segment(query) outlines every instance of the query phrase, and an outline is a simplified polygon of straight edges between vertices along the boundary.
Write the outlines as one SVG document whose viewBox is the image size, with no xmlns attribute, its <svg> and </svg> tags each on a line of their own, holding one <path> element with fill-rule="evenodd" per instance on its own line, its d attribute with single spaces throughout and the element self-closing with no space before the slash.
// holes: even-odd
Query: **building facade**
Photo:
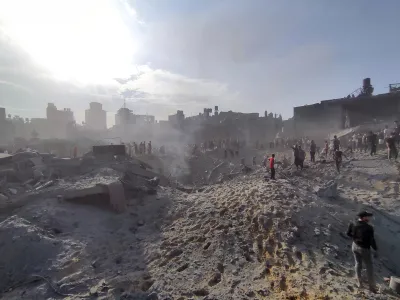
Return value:
<svg viewBox="0 0 400 300">
<path fill-rule="evenodd" d="M 90 108 L 86 110 L 85 111 L 85 122 L 86 126 L 90 129 L 97 130 L 103 130 L 107 128 L 107 122 L 106 111 L 102 109 L 102 104 L 97 102 L 91 102 L 90 104 Z"/>
</svg>

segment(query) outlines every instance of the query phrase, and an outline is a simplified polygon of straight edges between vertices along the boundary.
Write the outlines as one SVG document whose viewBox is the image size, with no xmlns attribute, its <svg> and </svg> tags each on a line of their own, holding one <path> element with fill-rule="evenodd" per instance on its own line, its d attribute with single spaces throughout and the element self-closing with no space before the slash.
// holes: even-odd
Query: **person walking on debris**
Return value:
<svg viewBox="0 0 400 300">
<path fill-rule="evenodd" d="M 368 148 L 368 137 L 366 133 L 364 133 L 362 139 L 363 146 L 364 148 L 364 152 L 367 152 Z"/>
<path fill-rule="evenodd" d="M 73 151 L 73 158 L 77 158 L 77 146 L 74 146 Z"/>
<path fill-rule="evenodd" d="M 388 127 L 388 125 L 385 125 L 385 127 L 383 131 L 384 137 L 384 139 L 386 139 L 390 137 L 391 133 Z"/>
<path fill-rule="evenodd" d="M 306 155 L 305 151 L 300 147 L 302 146 L 299 146 L 298 149 L 299 164 L 301 168 L 301 170 L 303 170 L 304 164 L 305 159 Z"/>
<path fill-rule="evenodd" d="M 345 154 L 340 150 L 336 150 L 334 153 L 334 159 L 338 173 L 340 173 L 340 169 L 342 162 L 342 156 L 345 156 L 347 158 Z"/>
<path fill-rule="evenodd" d="M 328 141 L 325 141 L 324 151 L 325 157 L 326 160 L 328 157 L 329 149 L 329 145 Z"/>
<path fill-rule="evenodd" d="M 315 161 L 316 145 L 314 141 L 315 140 L 311 140 L 310 149 L 310 158 L 311 162 L 315 162 Z"/>
<path fill-rule="evenodd" d="M 270 164 L 271 180 L 275 180 L 275 154 L 272 154 L 270 158 L 268 159 Z"/>
<path fill-rule="evenodd" d="M 370 154 L 371 156 L 376 155 L 377 147 L 377 135 L 371 131 L 370 132 L 368 137 L 368 141 L 370 145 Z"/>
<path fill-rule="evenodd" d="M 148 143 L 148 148 L 147 146 L 148 152 L 148 154 L 151 154 L 152 152 L 152 145 L 150 140 Z"/>
<path fill-rule="evenodd" d="M 360 153 L 362 150 L 362 146 L 363 148 L 362 143 L 362 136 L 359 132 L 359 134 L 357 134 L 357 148 Z"/>
<path fill-rule="evenodd" d="M 395 122 L 394 120 L 394 125 L 395 125 L 394 129 L 395 135 L 395 139 L 398 145 L 400 144 L 400 126 L 397 120 Z"/>
<path fill-rule="evenodd" d="M 392 156 L 397 161 L 398 153 L 396 146 L 395 136 L 395 132 L 392 132 L 390 136 L 386 139 L 386 142 L 388 154 L 388 159 L 391 160 Z"/>
<path fill-rule="evenodd" d="M 254 167 L 256 164 L 256 156 L 253 156 L 252 162 Z"/>
<path fill-rule="evenodd" d="M 340 146 L 340 141 L 335 134 L 333 141 L 333 151 L 336 152 L 334 151 L 339 150 Z"/>
<path fill-rule="evenodd" d="M 297 145 L 295 145 L 291 148 L 293 149 L 294 157 L 294 163 L 297 169 L 300 165 L 299 154 L 299 146 Z"/>
<path fill-rule="evenodd" d="M 350 223 L 347 231 L 347 235 L 353 239 L 352 247 L 352 251 L 354 255 L 355 261 L 355 266 L 356 278 L 358 282 L 358 287 L 362 289 L 362 282 L 361 278 L 362 264 L 364 263 L 366 267 L 369 287 L 372 292 L 376 292 L 376 287 L 374 277 L 372 260 L 370 247 L 375 250 L 374 257 L 377 257 L 377 247 L 376 242 L 374 236 L 374 230 L 372 226 L 368 223 L 373 214 L 366 211 L 363 211 L 358 214 L 358 219 L 356 223 Z"/>
</svg>

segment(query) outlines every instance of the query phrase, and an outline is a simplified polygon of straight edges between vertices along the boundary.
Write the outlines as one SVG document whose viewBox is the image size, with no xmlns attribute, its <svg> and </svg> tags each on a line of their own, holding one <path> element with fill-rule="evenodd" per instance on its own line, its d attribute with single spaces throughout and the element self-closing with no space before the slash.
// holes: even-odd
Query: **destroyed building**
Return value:
<svg viewBox="0 0 400 300">
<path fill-rule="evenodd" d="M 273 139 L 277 132 L 282 130 L 283 123 L 282 116 L 275 114 L 265 112 L 264 116 L 260 117 L 259 113 L 242 113 L 230 111 L 225 112 L 219 111 L 218 106 L 215 106 L 213 115 L 211 108 L 205 108 L 203 113 L 196 116 L 186 118 L 183 123 L 184 130 L 194 135 L 196 140 L 198 141 L 223 138 L 237 138 L 245 140 L 249 142 L 254 142 L 258 140 L 265 141 Z"/>
<path fill-rule="evenodd" d="M 151 124 L 155 123 L 155 117 L 151 115 L 142 115 L 134 114 L 132 110 L 125 107 L 121 107 L 117 112 L 115 116 L 115 125 L 118 126 L 124 126 L 136 124 L 137 125 Z"/>
<path fill-rule="evenodd" d="M 337 99 L 325 100 L 314 104 L 296 107 L 294 107 L 294 129 L 297 136 L 309 135 L 307 136 L 317 137 L 324 132 L 329 132 L 372 122 L 380 120 L 393 120 L 399 117 L 400 109 L 400 94 L 392 91 L 388 93 L 376 95 L 372 95 L 373 88 L 369 78 L 364 79 L 362 87 L 346 97 Z"/>
<path fill-rule="evenodd" d="M 8 120 L 7 121 L 5 108 L 0 108 L 0 139 L 1 143 L 5 143 L 13 139 L 15 131 L 15 128 L 10 120 Z"/>
</svg>

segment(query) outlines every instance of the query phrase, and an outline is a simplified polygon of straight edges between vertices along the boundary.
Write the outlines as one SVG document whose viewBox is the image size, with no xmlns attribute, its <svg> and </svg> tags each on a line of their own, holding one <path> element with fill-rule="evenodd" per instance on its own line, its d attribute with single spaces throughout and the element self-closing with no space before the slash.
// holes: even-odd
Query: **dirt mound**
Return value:
<svg viewBox="0 0 400 300">
<path fill-rule="evenodd" d="M 3 278 L 0 282 L 0 291 L 7 289 L 27 280 L 31 274 L 43 274 L 44 271 L 51 269 L 53 260 L 61 253 L 65 250 L 65 243 L 52 237 L 42 229 L 32 224 L 26 220 L 16 216 L 12 216 L 0 223 L 0 278 Z"/>
</svg>

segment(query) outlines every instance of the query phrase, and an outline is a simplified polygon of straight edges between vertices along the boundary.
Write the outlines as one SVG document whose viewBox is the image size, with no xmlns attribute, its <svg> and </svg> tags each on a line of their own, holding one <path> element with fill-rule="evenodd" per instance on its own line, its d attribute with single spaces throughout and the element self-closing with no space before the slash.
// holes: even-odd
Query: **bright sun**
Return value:
<svg viewBox="0 0 400 300">
<path fill-rule="evenodd" d="M 129 72 L 130 67 L 133 63 L 134 54 L 137 49 L 129 30 L 122 18 L 122 11 L 118 1 L 108 0 L 0 0 L 0 21 L 5 25 L 5 31 L 31 55 L 37 63 L 47 68 L 58 78 L 65 80 L 76 80 L 86 83 L 101 83 L 107 81 L 116 76 L 122 76 Z"/>
</svg>

